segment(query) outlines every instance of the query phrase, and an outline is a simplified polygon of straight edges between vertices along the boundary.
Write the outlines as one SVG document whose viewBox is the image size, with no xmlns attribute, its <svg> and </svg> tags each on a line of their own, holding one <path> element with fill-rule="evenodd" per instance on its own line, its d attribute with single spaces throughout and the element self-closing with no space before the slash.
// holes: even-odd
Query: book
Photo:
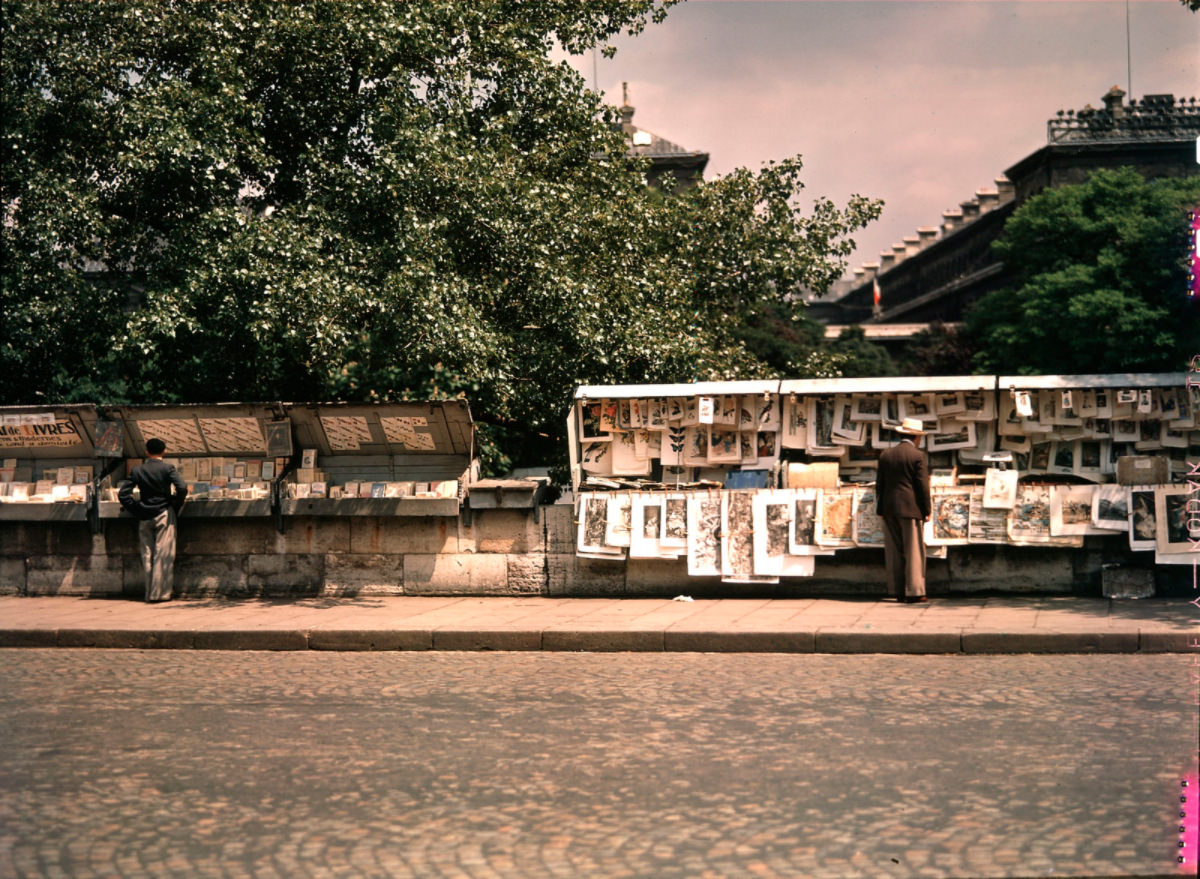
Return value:
<svg viewBox="0 0 1200 879">
<path fill-rule="evenodd" d="M 275 463 L 272 461 L 263 461 L 261 464 L 261 477 L 265 480 L 270 480 L 274 479 L 276 474 Z"/>
<path fill-rule="evenodd" d="M 308 469 L 313 469 L 316 467 L 317 453 L 317 449 L 304 449 L 302 452 L 302 457 L 301 468 Z"/>
<path fill-rule="evenodd" d="M 370 497 L 375 498 L 382 498 L 386 496 L 386 483 L 380 482 L 372 484 Z"/>
</svg>

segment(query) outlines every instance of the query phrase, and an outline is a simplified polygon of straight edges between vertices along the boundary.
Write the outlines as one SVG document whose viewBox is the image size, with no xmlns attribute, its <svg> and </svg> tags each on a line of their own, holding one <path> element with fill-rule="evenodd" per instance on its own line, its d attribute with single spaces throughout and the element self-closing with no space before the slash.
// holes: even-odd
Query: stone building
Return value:
<svg viewBox="0 0 1200 879">
<path fill-rule="evenodd" d="M 932 322 L 957 323 L 969 305 L 1006 283 L 1004 265 L 994 257 L 990 246 L 1016 208 L 1045 188 L 1083 182 L 1091 172 L 1101 168 L 1134 167 L 1148 178 L 1177 177 L 1198 173 L 1196 137 L 1200 136 L 1200 111 L 1195 98 L 1177 99 L 1171 94 L 1147 95 L 1140 101 L 1125 102 L 1126 92 L 1115 86 L 1102 98 L 1103 109 L 1060 110 L 1047 124 L 1047 144 L 1010 167 L 989 186 L 983 187 L 958 205 L 944 211 L 938 224 L 920 227 L 873 261 L 855 268 L 852 280 L 840 282 L 828 296 L 810 302 L 809 315 L 826 325 L 861 324 L 869 340 L 896 342 L 900 324 L 907 328 L 909 338 Z M 881 306 L 874 306 L 874 285 L 880 284 Z"/>
<path fill-rule="evenodd" d="M 629 154 L 648 158 L 651 164 L 646 176 L 648 185 L 658 187 L 661 179 L 668 174 L 672 175 L 675 181 L 672 191 L 676 193 L 690 189 L 703 180 L 703 175 L 709 156 L 708 152 L 691 151 L 660 136 L 633 124 L 635 108 L 629 104 L 627 84 L 623 84 L 623 103 L 621 109 L 621 127 L 630 139 Z"/>
</svg>

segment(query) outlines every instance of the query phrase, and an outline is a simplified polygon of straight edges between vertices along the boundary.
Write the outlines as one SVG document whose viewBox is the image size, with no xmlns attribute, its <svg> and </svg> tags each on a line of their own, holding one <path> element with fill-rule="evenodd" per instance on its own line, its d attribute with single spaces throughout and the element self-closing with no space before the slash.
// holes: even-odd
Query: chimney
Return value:
<svg viewBox="0 0 1200 879">
<path fill-rule="evenodd" d="M 936 241 L 938 236 L 938 228 L 931 226 L 918 227 L 917 233 L 920 240 L 920 246 L 923 248 L 927 247 Z"/>
<path fill-rule="evenodd" d="M 863 281 L 869 281 L 876 277 L 879 273 L 880 267 L 878 263 L 865 263 L 862 265 L 863 277 Z"/>
<path fill-rule="evenodd" d="M 879 274 L 881 274 L 892 268 L 895 262 L 895 254 L 891 251 L 881 251 L 879 265 Z"/>
<path fill-rule="evenodd" d="M 979 205 L 979 211 L 981 215 L 985 214 L 997 206 L 999 201 L 999 193 L 994 190 L 981 189 L 976 191 L 976 200 Z"/>
<path fill-rule="evenodd" d="M 892 246 L 895 264 L 899 264 L 905 259 L 908 254 L 907 245 L 903 243 L 894 243 Z"/>
<path fill-rule="evenodd" d="M 1015 194 L 1015 186 L 1006 176 L 1002 175 L 994 179 L 999 198 L 1001 204 L 1006 203 L 1014 198 Z"/>
<path fill-rule="evenodd" d="M 623 103 L 620 109 L 622 130 L 628 134 L 633 132 L 634 127 L 632 121 L 636 109 L 628 103 L 628 82 L 622 82 L 623 99 Z"/>
<path fill-rule="evenodd" d="M 919 252 L 922 246 L 920 238 L 917 234 L 903 237 L 906 255 L 910 256 Z"/>
<path fill-rule="evenodd" d="M 944 233 L 948 233 L 962 225 L 963 221 L 963 212 L 958 209 L 950 209 L 943 212 L 943 217 L 942 228 Z"/>
<path fill-rule="evenodd" d="M 1125 110 L 1123 100 L 1127 93 L 1114 84 L 1102 99 L 1108 112 L 1114 119 L 1123 117 Z"/>
<path fill-rule="evenodd" d="M 963 220 L 964 224 L 973 220 L 979 216 L 980 212 L 980 205 L 977 200 L 974 199 L 961 203 Z"/>
</svg>

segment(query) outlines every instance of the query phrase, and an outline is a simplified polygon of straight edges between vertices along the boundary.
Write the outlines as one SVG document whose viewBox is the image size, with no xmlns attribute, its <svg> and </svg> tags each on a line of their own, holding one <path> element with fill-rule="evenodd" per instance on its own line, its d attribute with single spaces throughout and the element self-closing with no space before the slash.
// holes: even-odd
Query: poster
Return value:
<svg viewBox="0 0 1200 879">
<path fill-rule="evenodd" d="M 722 501 L 720 493 L 701 493 L 689 497 L 687 501 L 687 552 L 688 574 L 692 576 L 720 576 L 722 572 L 722 541 L 720 535 L 722 516 Z"/>
</svg>

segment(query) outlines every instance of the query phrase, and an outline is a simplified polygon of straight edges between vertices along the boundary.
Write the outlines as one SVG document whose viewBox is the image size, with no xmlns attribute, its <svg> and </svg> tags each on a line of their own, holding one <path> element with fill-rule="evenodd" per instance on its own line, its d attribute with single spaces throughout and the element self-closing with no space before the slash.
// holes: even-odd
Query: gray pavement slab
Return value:
<svg viewBox="0 0 1200 879">
<path fill-rule="evenodd" d="M 946 597 L 917 605 L 870 599 L 704 599 L 691 601 L 645 598 L 606 598 L 369 596 L 286 600 L 192 599 L 153 604 L 127 599 L 95 599 L 78 596 L 0 596 L 0 647 L 90 647 L 299 650 L 483 650 L 888 653 L 1136 653 L 1200 651 L 1200 606 L 1186 599 L 1121 600 L 1067 596 Z"/>
</svg>

